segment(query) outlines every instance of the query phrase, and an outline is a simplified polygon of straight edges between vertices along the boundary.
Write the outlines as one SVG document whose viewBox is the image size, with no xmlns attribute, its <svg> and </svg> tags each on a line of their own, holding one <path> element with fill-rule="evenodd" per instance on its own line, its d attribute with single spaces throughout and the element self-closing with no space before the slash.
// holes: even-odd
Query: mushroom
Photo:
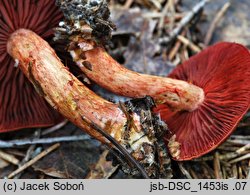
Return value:
<svg viewBox="0 0 250 195">
<path fill-rule="evenodd" d="M 19 60 L 11 57 L 7 52 L 6 47 L 10 35 L 20 28 L 24 28 L 32 30 L 44 38 L 48 40 L 53 37 L 53 28 L 58 25 L 59 22 L 62 18 L 62 12 L 55 6 L 55 2 L 50 0 L 1 0 L 0 7 L 0 132 L 5 132 L 25 128 L 51 126 L 63 118 L 50 106 L 46 102 L 34 89 L 17 66 L 19 65 Z"/>
<path fill-rule="evenodd" d="M 244 46 L 234 43 L 219 43 L 208 48 L 184 63 L 171 73 L 168 78 L 149 75 L 141 74 L 128 70 L 115 61 L 105 50 L 102 46 L 104 40 L 110 40 L 113 25 L 109 18 L 108 4 L 102 3 L 93 5 L 83 2 L 72 2 L 61 0 L 57 2 L 64 15 L 64 19 L 56 33 L 56 37 L 58 40 L 67 38 L 69 42 L 68 50 L 76 63 L 85 74 L 99 85 L 115 93 L 126 96 L 133 97 L 142 97 L 146 95 L 152 96 L 158 106 L 155 110 L 161 117 L 168 124 L 170 131 L 166 137 L 166 143 L 173 158 L 177 160 L 187 160 L 198 157 L 211 151 L 229 136 L 235 128 L 237 124 L 249 108 L 250 82 L 250 55 L 248 51 Z"/>
<path fill-rule="evenodd" d="M 117 94 L 132 97 L 142 97 L 146 95 L 152 96 L 158 106 L 155 110 L 169 126 L 170 132 L 166 137 L 166 143 L 170 153 L 175 160 L 189 160 L 205 154 L 214 149 L 230 135 L 249 108 L 250 98 L 250 56 L 249 52 L 244 46 L 234 43 L 222 42 L 209 47 L 180 65 L 166 78 L 136 73 L 126 69 L 113 59 L 103 48 L 83 39 L 79 39 L 74 43 L 77 47 L 70 50 L 71 55 L 76 63 L 87 76 L 103 87 Z M 91 49 L 85 50 L 80 47 L 85 44 L 93 45 Z"/>
<path fill-rule="evenodd" d="M 8 53 L 15 59 L 19 60 L 19 67 L 25 75 L 35 87 L 41 96 L 45 98 L 53 108 L 57 110 L 66 118 L 92 136 L 105 143 L 109 141 L 93 128 L 93 124 L 101 128 L 107 133 L 114 138 L 131 153 L 133 154 L 134 158 L 143 164 L 148 168 L 149 174 L 154 175 L 154 170 L 159 168 L 155 162 L 156 158 L 161 158 L 161 152 L 155 156 L 156 150 L 155 135 L 154 131 L 164 128 L 164 124 L 160 123 L 158 128 L 156 125 L 157 120 L 152 120 L 148 121 L 147 113 L 139 110 L 138 113 L 131 110 L 127 110 L 117 105 L 103 99 L 86 87 L 72 74 L 68 70 L 62 63 L 48 43 L 32 31 L 25 29 L 20 29 L 11 34 L 7 44 Z M 154 127 L 150 124 L 155 124 Z"/>
</svg>

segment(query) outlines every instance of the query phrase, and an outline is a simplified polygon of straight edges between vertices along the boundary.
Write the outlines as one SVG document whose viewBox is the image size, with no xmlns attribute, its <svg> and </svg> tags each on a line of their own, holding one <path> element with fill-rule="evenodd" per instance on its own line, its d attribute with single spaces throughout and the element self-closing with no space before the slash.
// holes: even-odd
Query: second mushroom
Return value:
<svg viewBox="0 0 250 195">
<path fill-rule="evenodd" d="M 166 137 L 166 143 L 173 158 L 177 160 L 187 160 L 195 158 L 207 153 L 214 149 L 230 135 L 249 108 L 250 100 L 250 55 L 248 49 L 241 45 L 236 43 L 222 42 L 209 47 L 177 67 L 167 78 L 137 73 L 127 69 L 114 60 L 105 50 L 102 46 L 90 39 L 91 27 L 86 24 L 84 17 L 73 17 L 79 7 L 73 6 L 63 13 L 66 19 L 62 26 L 76 31 L 68 35 L 70 43 L 68 49 L 73 59 L 81 70 L 91 79 L 101 86 L 117 94 L 130 97 L 141 97 L 148 95 L 153 97 L 157 105 L 156 112 L 160 114 L 161 118 L 168 124 L 170 131 Z"/>
</svg>

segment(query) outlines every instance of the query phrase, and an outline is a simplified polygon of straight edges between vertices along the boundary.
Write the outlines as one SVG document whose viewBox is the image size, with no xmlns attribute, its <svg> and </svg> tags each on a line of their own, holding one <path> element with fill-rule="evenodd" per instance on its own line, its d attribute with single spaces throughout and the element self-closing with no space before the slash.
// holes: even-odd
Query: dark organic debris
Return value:
<svg viewBox="0 0 250 195">
<path fill-rule="evenodd" d="M 134 151 L 132 154 L 135 156 L 142 156 L 140 157 L 146 156 L 150 157 L 151 153 L 155 153 L 155 159 L 152 159 L 152 162 L 145 162 L 144 166 L 147 172 L 151 174 L 149 175 L 154 178 L 171 178 L 172 176 L 171 162 L 163 140 L 164 135 L 168 129 L 166 124 L 160 120 L 159 116 L 152 114 L 152 108 L 156 106 L 152 98 L 148 96 L 144 97 L 146 98 L 141 98 L 133 99 L 124 103 L 125 108 L 126 109 L 122 108 L 126 115 L 132 113 L 136 113 L 140 116 L 141 120 L 142 127 L 145 133 L 149 138 L 153 140 L 154 145 L 150 145 L 145 143 L 143 146 L 143 150 L 138 151 Z M 130 138 L 128 133 L 126 131 L 123 139 L 128 141 L 126 145 L 128 150 L 132 149 L 129 143 Z M 124 106 L 120 102 L 120 107 Z M 130 124 L 128 119 L 128 128 Z"/>
<path fill-rule="evenodd" d="M 147 95 L 145 98 L 139 98 L 130 100 L 124 103 L 125 104 L 120 103 L 120 107 L 123 111 L 127 118 L 127 124 L 122 135 L 122 146 L 115 140 L 96 125 L 92 124 L 93 128 L 107 138 L 114 146 L 114 153 L 116 153 L 117 159 L 121 161 L 123 171 L 132 175 L 136 175 L 140 172 L 144 178 L 172 178 L 171 162 L 165 147 L 164 148 L 163 135 L 167 132 L 167 127 L 165 123 L 161 121 L 159 117 L 153 114 L 152 113 L 152 109 L 155 105 L 153 99 Z M 135 113 L 140 116 L 143 131 L 145 136 L 136 138 L 131 137 L 131 127 L 136 128 L 132 119 L 131 115 Z M 135 143 L 139 143 L 143 146 L 136 150 L 133 149 Z M 148 137 L 153 145 L 143 141 L 144 137 Z M 135 161 L 134 158 L 138 160 L 138 162 Z M 123 159 L 125 159 L 126 164 Z M 132 154 L 132 158 L 130 154 Z"/>
<path fill-rule="evenodd" d="M 57 178 L 69 178 L 80 179 L 84 178 L 87 174 L 89 170 L 91 164 L 98 160 L 99 149 L 94 145 L 89 142 L 79 141 L 81 142 L 62 143 L 60 148 L 56 151 L 48 155 L 41 160 L 32 166 L 37 171 L 39 171 L 47 175 Z"/>
<path fill-rule="evenodd" d="M 85 0 L 57 0 L 56 3 L 59 6 L 63 13 L 65 18 L 64 22 L 61 22 L 59 28 L 57 28 L 57 32 L 56 39 L 63 36 L 58 34 L 63 34 L 65 37 L 65 34 L 71 35 L 79 33 L 90 34 L 95 38 L 97 42 L 104 44 L 108 43 L 111 38 L 111 32 L 115 29 L 115 25 L 110 21 L 110 13 L 107 2 L 106 0 L 89 0 L 91 1 Z"/>
</svg>

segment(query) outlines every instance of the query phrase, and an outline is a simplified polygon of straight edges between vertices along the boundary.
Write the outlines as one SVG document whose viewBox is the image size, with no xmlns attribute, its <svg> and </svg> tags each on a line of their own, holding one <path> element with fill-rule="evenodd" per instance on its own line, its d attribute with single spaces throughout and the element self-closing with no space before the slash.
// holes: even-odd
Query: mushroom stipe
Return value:
<svg viewBox="0 0 250 195">
<path fill-rule="evenodd" d="M 112 144 L 105 138 L 99 132 L 92 128 L 92 124 L 96 124 L 110 135 L 130 152 L 136 160 L 138 160 L 145 168 L 149 176 L 153 178 L 159 175 L 160 170 L 163 177 L 169 172 L 164 169 L 164 165 L 159 164 L 159 159 L 164 151 L 157 149 L 158 142 L 163 136 L 167 129 L 165 123 L 161 122 L 158 117 L 153 115 L 149 109 L 142 110 L 140 106 L 136 107 L 129 103 L 126 110 L 122 109 L 117 105 L 107 101 L 98 96 L 86 87 L 72 74 L 71 74 L 56 55 L 54 50 L 49 46 L 47 42 L 31 31 L 26 29 L 19 29 L 10 36 L 7 46 L 8 53 L 15 59 L 19 60 L 19 67 L 34 86 L 39 89 L 41 95 L 46 99 L 49 104 L 66 118 L 92 136 L 97 139 L 105 143 Z M 146 108 L 150 108 L 154 105 L 150 103 Z M 127 128 L 128 122 L 128 117 L 131 125 Z M 163 159 L 162 162 L 168 162 Z"/>
</svg>

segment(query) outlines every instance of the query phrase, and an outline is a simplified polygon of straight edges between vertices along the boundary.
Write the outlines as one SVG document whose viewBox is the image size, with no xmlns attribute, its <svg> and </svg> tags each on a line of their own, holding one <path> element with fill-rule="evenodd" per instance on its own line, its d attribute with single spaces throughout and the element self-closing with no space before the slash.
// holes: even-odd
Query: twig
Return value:
<svg viewBox="0 0 250 195">
<path fill-rule="evenodd" d="M 33 152 L 34 152 L 36 145 L 34 144 L 35 145 L 31 145 L 28 149 L 25 156 L 22 161 L 20 165 L 19 166 L 23 165 L 24 164 L 28 161 L 29 161 L 31 157 Z M 39 129 L 39 130 L 35 132 L 33 138 L 35 139 L 39 139 L 41 135 L 41 129 Z"/>
<path fill-rule="evenodd" d="M 242 171 L 242 167 L 240 166 L 238 166 L 238 178 L 236 179 L 242 179 L 243 177 Z"/>
<path fill-rule="evenodd" d="M 220 20 L 225 13 L 229 7 L 230 6 L 230 2 L 226 2 L 228 3 L 225 3 L 218 13 L 216 15 L 210 25 L 205 38 L 204 43 L 206 46 L 209 45 L 210 42 L 214 31 Z"/>
<path fill-rule="evenodd" d="M 245 145 L 250 144 L 250 140 L 227 140 L 228 143 L 235 144 Z"/>
<path fill-rule="evenodd" d="M 127 0 L 123 7 L 125 9 L 129 9 L 132 4 L 133 4 L 134 0 Z"/>
<path fill-rule="evenodd" d="M 60 137 L 50 138 L 32 139 L 15 140 L 9 141 L 1 141 L 0 139 L 0 148 L 10 148 L 18 146 L 28 145 L 39 144 L 51 144 L 57 142 L 65 142 L 78 141 L 87 140 L 91 139 L 89 135 L 78 135 L 76 136 L 68 136 Z"/>
<path fill-rule="evenodd" d="M 162 9 L 161 2 L 160 2 L 157 0 L 143 0 L 141 1 L 142 0 L 138 1 L 137 2 L 146 7 L 155 8 L 153 9 L 161 10 Z"/>
<path fill-rule="evenodd" d="M 172 0 L 168 0 L 164 7 L 162 11 L 161 16 L 159 19 L 158 28 L 158 32 L 161 33 L 162 33 L 162 30 L 164 26 L 165 21 L 165 17 L 168 13 L 169 17 L 169 28 L 172 29 L 174 25 L 175 17 L 175 12 L 174 1 Z"/>
<path fill-rule="evenodd" d="M 204 173 L 202 177 L 198 178 L 200 179 L 205 178 L 210 179 L 215 178 L 215 176 L 213 170 L 208 164 L 209 163 L 203 162 L 201 162 L 202 167 L 201 165 L 201 167 L 203 171 L 202 172 Z"/>
<path fill-rule="evenodd" d="M 185 45 L 187 46 L 196 53 L 200 52 L 202 50 L 192 42 L 183 36 L 182 35 L 178 35 L 177 38 L 179 40 Z"/>
<path fill-rule="evenodd" d="M 247 154 L 238 158 L 234 159 L 228 162 L 230 163 L 232 163 L 230 164 L 238 162 L 244 160 L 245 160 L 250 158 L 250 153 Z"/>
<path fill-rule="evenodd" d="M 227 175 L 226 166 L 225 168 L 222 164 L 221 170 L 222 168 L 222 175 L 223 179 L 227 179 L 228 178 Z"/>
<path fill-rule="evenodd" d="M 250 144 L 248 144 L 240 148 L 236 151 L 237 154 L 241 154 L 246 151 L 250 149 Z"/>
<path fill-rule="evenodd" d="M 183 18 L 182 19 L 178 24 L 176 28 L 174 29 L 173 30 L 168 37 L 166 37 L 159 39 L 159 43 L 162 44 L 167 44 L 172 41 L 172 40 L 176 38 L 176 36 L 180 34 L 181 31 L 192 19 L 205 5 L 206 3 L 210 1 L 211 0 L 202 0 L 202 1 L 195 5 L 191 11 Z"/>
<path fill-rule="evenodd" d="M 158 19 L 162 17 L 162 13 L 158 12 L 151 12 L 147 13 L 143 13 L 142 15 L 144 18 L 148 18 L 153 19 L 151 18 Z M 174 20 L 178 20 L 182 19 L 185 15 L 185 12 L 181 12 L 183 13 L 175 13 L 174 18 Z M 169 22 L 169 19 L 167 18 L 165 18 L 165 22 Z M 168 14 L 164 15 L 167 16 L 167 15 Z"/>
<path fill-rule="evenodd" d="M 170 61 L 172 61 L 176 55 L 181 46 L 181 44 L 180 40 L 177 40 L 174 46 L 170 51 L 168 56 Z M 186 32 L 186 30 L 183 30 L 181 33 L 182 36 L 185 36 Z"/>
<path fill-rule="evenodd" d="M 0 150 L 0 158 L 11 163 L 15 165 L 18 165 L 19 161 L 18 159 L 17 159 L 12 155 L 6 153 Z"/>
<path fill-rule="evenodd" d="M 60 123 L 55 125 L 52 127 L 48 128 L 44 130 L 43 131 L 41 135 L 43 136 L 51 133 L 61 128 L 67 124 L 68 120 L 65 119 L 65 120 Z"/>
<path fill-rule="evenodd" d="M 243 154 L 248 150 L 250 149 L 250 143 L 248 144 L 247 144 L 244 146 L 240 148 L 234 152 L 227 153 L 219 156 L 219 159 L 222 160 L 227 160 L 238 157 L 238 156 Z M 195 161 L 208 161 L 213 160 L 214 157 L 212 156 L 206 156 L 208 157 L 203 157 L 196 159 L 192 160 Z"/>
<path fill-rule="evenodd" d="M 172 61 L 176 55 L 181 45 L 181 42 L 178 40 L 175 44 L 174 46 L 169 53 L 168 58 L 169 56 L 169 60 Z"/>
<path fill-rule="evenodd" d="M 250 161 L 249 159 L 248 166 L 248 172 L 246 178 L 246 179 L 250 179 Z"/>
<path fill-rule="evenodd" d="M 25 153 L 24 152 L 19 150 L 18 148 L 13 148 L 15 149 L 6 149 L 5 151 L 9 154 L 11 154 L 17 157 L 23 158 L 24 156 L 25 158 Z"/>
<path fill-rule="evenodd" d="M 175 67 L 176 66 L 181 63 L 181 61 L 180 54 L 177 53 L 174 59 L 173 61 L 172 59 L 172 63 Z"/>
<path fill-rule="evenodd" d="M 215 178 L 218 179 L 222 179 L 222 175 L 220 163 L 219 154 L 217 151 L 214 155 L 214 170 Z"/>
<path fill-rule="evenodd" d="M 229 138 L 229 140 L 239 139 L 242 140 L 240 139 L 244 140 L 248 140 L 249 139 L 250 141 L 250 135 L 231 135 Z"/>
<path fill-rule="evenodd" d="M 31 159 L 31 157 L 34 152 L 36 145 L 34 144 L 35 145 L 30 145 L 27 151 L 26 150 L 26 154 L 25 156 L 22 160 L 18 165 L 18 167 L 20 167 Z M 39 128 L 40 129 L 36 130 L 33 136 L 34 139 L 36 139 L 40 138 L 41 134 L 41 129 Z M 21 177 L 22 173 L 17 174 L 14 178 L 15 179 L 17 179 Z"/>
<path fill-rule="evenodd" d="M 186 177 L 188 179 L 194 179 L 192 177 L 185 167 L 184 167 L 182 162 L 178 162 L 178 165 L 181 171 Z"/>
<path fill-rule="evenodd" d="M 180 55 L 181 63 L 183 63 L 189 59 L 189 55 L 187 50 L 187 46 L 185 44 L 182 48 L 181 52 L 180 50 Z"/>
<path fill-rule="evenodd" d="M 8 175 L 7 177 L 8 179 L 12 178 L 17 174 L 21 172 L 29 167 L 42 158 L 51 152 L 59 147 L 61 145 L 58 143 L 56 144 L 55 144 L 50 147 L 39 154 L 34 158 L 23 165 L 17 169 L 13 172 Z"/>
<path fill-rule="evenodd" d="M 196 173 L 193 169 L 190 169 L 190 175 L 192 178 L 193 179 L 199 179 Z"/>
<path fill-rule="evenodd" d="M 237 179 L 238 173 L 236 164 L 235 163 L 232 167 L 232 174 L 234 179 Z"/>
<path fill-rule="evenodd" d="M 229 152 L 234 152 L 240 148 L 241 147 L 236 146 L 232 146 L 227 144 L 223 144 L 217 148 L 219 150 Z"/>
</svg>

